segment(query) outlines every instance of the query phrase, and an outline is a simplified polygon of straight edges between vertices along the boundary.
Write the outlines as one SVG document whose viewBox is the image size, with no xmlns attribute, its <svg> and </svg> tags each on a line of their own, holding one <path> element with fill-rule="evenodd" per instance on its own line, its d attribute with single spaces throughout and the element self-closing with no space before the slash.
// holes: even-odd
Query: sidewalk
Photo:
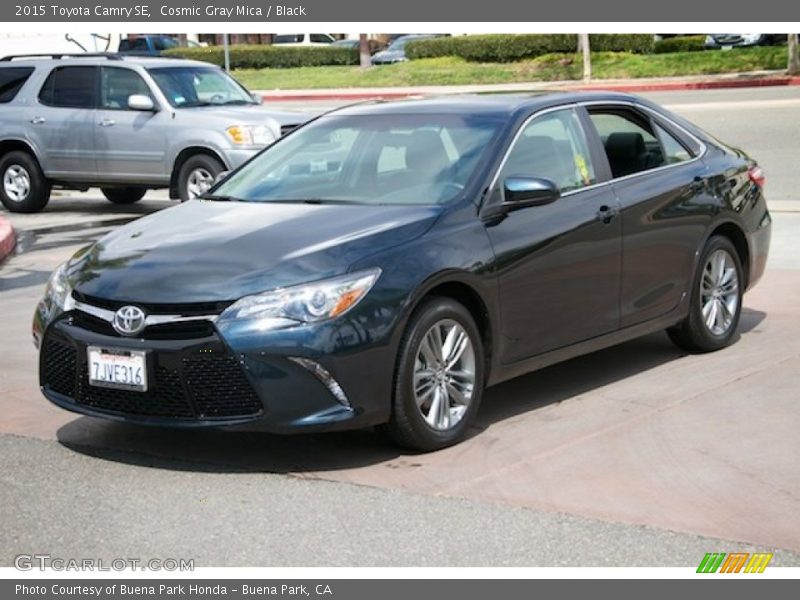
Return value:
<svg viewBox="0 0 800 600">
<path fill-rule="evenodd" d="M 423 95 L 437 95 L 492 92 L 497 93 L 525 92 L 546 90 L 561 91 L 588 90 L 606 90 L 631 92 L 675 91 L 697 89 L 722 89 L 748 87 L 800 85 L 800 76 L 787 76 L 784 71 L 757 71 L 753 72 L 678 77 L 598 80 L 586 83 L 581 80 L 480 85 L 397 87 L 304 89 L 300 90 L 263 90 L 255 91 L 268 101 L 319 100 L 365 100 L 377 98 L 392 99 Z"/>
</svg>

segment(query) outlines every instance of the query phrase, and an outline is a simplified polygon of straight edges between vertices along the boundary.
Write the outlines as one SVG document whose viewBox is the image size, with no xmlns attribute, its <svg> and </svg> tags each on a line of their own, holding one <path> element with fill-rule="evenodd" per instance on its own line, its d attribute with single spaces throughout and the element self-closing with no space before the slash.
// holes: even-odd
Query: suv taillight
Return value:
<svg viewBox="0 0 800 600">
<path fill-rule="evenodd" d="M 760 166 L 754 166 L 749 169 L 748 174 L 750 181 L 757 185 L 759 188 L 763 188 L 766 182 L 766 178 L 765 174 L 763 170 Z"/>
</svg>

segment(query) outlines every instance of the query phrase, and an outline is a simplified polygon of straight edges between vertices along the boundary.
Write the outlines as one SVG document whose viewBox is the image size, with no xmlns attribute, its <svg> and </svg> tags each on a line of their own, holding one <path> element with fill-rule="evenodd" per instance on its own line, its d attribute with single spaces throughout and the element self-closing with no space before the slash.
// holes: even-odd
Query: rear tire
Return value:
<svg viewBox="0 0 800 600">
<path fill-rule="evenodd" d="M 714 236 L 708 241 L 700 258 L 699 265 L 690 293 L 689 314 L 683 322 L 667 330 L 670 339 L 680 348 L 690 352 L 698 353 L 716 351 L 731 344 L 736 333 L 741 313 L 743 286 L 743 271 L 738 253 L 730 240 L 721 236 Z"/>
<path fill-rule="evenodd" d="M 181 202 L 193 199 L 205 192 L 213 185 L 216 178 L 225 168 L 223 164 L 215 158 L 206 154 L 195 154 L 187 159 L 180 168 L 178 175 L 178 191 Z"/>
<path fill-rule="evenodd" d="M 112 188 L 100 188 L 105 197 L 112 203 L 120 205 L 132 204 L 137 202 L 143 198 L 146 192 L 146 188 L 134 187 L 116 187 Z"/>
<path fill-rule="evenodd" d="M 30 213 L 41 211 L 49 202 L 51 187 L 50 183 L 45 177 L 36 159 L 28 153 L 23 151 L 11 151 L 0 158 L 0 176 L 2 180 L 0 184 L 0 200 L 9 212 Z"/>
<path fill-rule="evenodd" d="M 484 351 L 480 334 L 473 318 L 464 306 L 449 298 L 433 297 L 422 304 L 412 316 L 400 346 L 396 363 L 391 419 L 386 429 L 397 444 L 418 451 L 432 451 L 455 444 L 464 438 L 479 408 L 484 386 L 485 366 Z"/>
</svg>

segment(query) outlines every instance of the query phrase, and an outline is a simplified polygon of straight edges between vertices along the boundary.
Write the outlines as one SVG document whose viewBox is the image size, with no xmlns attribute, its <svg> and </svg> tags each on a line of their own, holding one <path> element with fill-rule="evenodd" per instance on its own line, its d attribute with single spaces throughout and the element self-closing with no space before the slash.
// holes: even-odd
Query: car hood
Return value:
<svg viewBox="0 0 800 600">
<path fill-rule="evenodd" d="M 212 302 L 234 300 L 246 295 L 343 274 L 356 261 L 420 236 L 431 226 L 442 209 L 434 206 L 315 205 L 286 203 L 254 203 L 211 201 L 191 201 L 132 222 L 111 233 L 74 258 L 68 271 L 76 292 L 109 300 L 148 303 Z"/>
<path fill-rule="evenodd" d="M 180 109 L 191 114 L 202 115 L 203 119 L 215 118 L 224 121 L 228 124 L 257 125 L 263 124 L 265 120 L 272 119 L 280 126 L 289 125 L 298 125 L 304 123 L 314 116 L 311 113 L 273 110 L 265 105 L 255 105 L 232 106 L 208 106 Z"/>
</svg>

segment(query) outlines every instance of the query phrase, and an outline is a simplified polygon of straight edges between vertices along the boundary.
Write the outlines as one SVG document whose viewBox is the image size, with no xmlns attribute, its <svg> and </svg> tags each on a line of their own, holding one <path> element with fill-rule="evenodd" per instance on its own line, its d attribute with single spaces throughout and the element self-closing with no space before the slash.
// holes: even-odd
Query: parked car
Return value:
<svg viewBox="0 0 800 600">
<path fill-rule="evenodd" d="M 36 212 L 46 207 L 52 187 L 81 190 L 99 186 L 108 200 L 122 205 L 141 200 L 147 189 L 169 188 L 171 197 L 186 200 L 204 193 L 221 172 L 235 168 L 282 135 L 308 118 L 305 114 L 267 110 L 241 85 L 222 70 L 207 63 L 184 60 L 87 54 L 35 57 L 6 57 L 0 61 L 0 172 L 3 178 L 0 200 L 12 212 Z"/>
<path fill-rule="evenodd" d="M 431 39 L 438 36 L 433 35 L 415 34 L 401 36 L 396 38 L 383 50 L 374 54 L 371 60 L 373 65 L 390 64 L 407 61 L 408 59 L 405 53 L 405 47 L 408 42 L 427 39 Z"/>
<path fill-rule="evenodd" d="M 764 273 L 772 224 L 763 193 L 764 174 L 753 159 L 645 99 L 613 93 L 565 93 L 528 96 L 466 96 L 354 105 L 321 116 L 282 139 L 231 174 L 204 197 L 129 223 L 76 254 L 54 272 L 34 315 L 34 339 L 40 348 L 40 387 L 51 402 L 78 413 L 138 423 L 188 427 L 245 425 L 276 432 L 318 431 L 384 425 L 401 445 L 429 451 L 461 441 L 474 421 L 485 387 L 551 364 L 664 329 L 679 347 L 694 352 L 718 351 L 736 340 L 743 295 Z"/>
<path fill-rule="evenodd" d="M 132 38 L 127 38 L 120 40 L 118 51 L 120 54 L 138 56 L 159 56 L 164 50 L 179 47 L 180 43 L 177 39 L 163 35 L 139 35 Z"/>
<path fill-rule="evenodd" d="M 273 38 L 273 45 L 299 46 L 316 46 L 329 45 L 336 40 L 330 34 L 320 33 L 303 33 L 299 34 L 276 34 Z"/>
<path fill-rule="evenodd" d="M 360 50 L 360 40 L 356 39 L 343 39 L 334 41 L 331 45 L 331 47 L 341 47 L 356 50 Z M 373 54 L 379 50 L 383 46 L 376 40 L 370 39 L 368 42 L 370 53 Z"/>
<path fill-rule="evenodd" d="M 705 45 L 708 48 L 719 48 L 749 46 L 759 46 L 779 44 L 787 42 L 787 34 L 770 34 L 757 33 L 753 34 L 710 34 L 706 36 Z"/>
</svg>

